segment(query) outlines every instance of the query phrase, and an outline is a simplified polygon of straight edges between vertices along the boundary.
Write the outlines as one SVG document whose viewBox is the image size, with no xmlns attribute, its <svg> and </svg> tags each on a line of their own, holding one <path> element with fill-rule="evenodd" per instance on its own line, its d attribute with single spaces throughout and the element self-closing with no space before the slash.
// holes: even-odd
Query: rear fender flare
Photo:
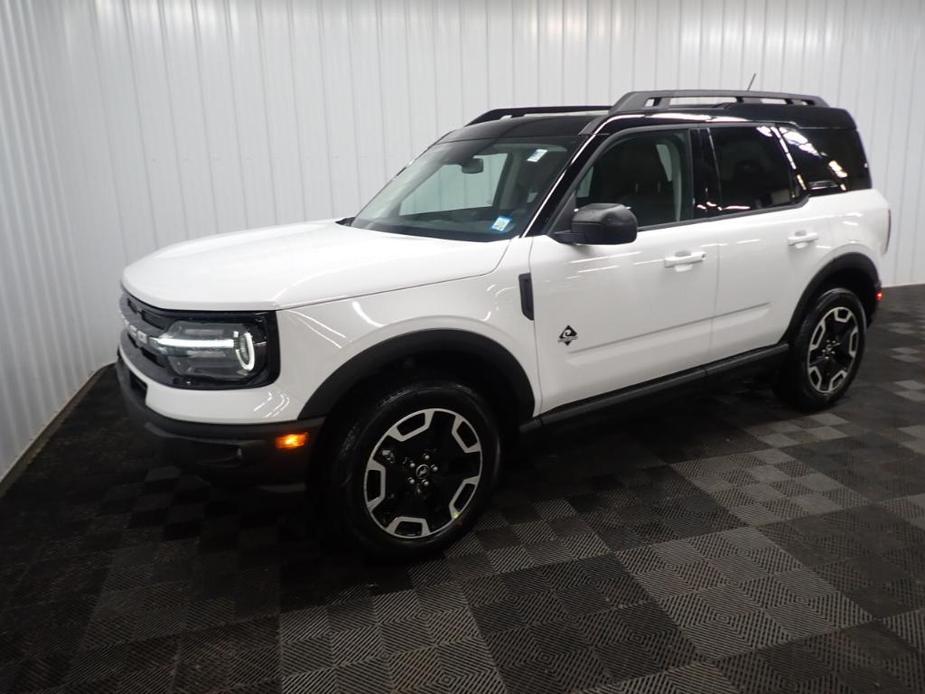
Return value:
<svg viewBox="0 0 925 694">
<path fill-rule="evenodd" d="M 789 341 L 796 332 L 812 300 L 826 284 L 833 280 L 836 276 L 847 272 L 863 274 L 869 281 L 871 296 L 858 296 L 866 310 L 868 323 L 870 322 L 876 302 L 875 294 L 879 290 L 881 285 L 877 269 L 872 260 L 862 253 L 852 252 L 837 257 L 826 264 L 819 270 L 804 290 L 796 306 L 789 324 L 782 340 Z"/>
</svg>

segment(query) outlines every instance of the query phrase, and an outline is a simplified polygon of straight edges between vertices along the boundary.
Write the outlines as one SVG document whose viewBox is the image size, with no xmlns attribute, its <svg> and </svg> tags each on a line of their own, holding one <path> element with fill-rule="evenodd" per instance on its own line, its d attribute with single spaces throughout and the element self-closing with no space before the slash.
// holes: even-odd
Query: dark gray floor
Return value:
<svg viewBox="0 0 925 694">
<path fill-rule="evenodd" d="M 924 692 L 925 681 L 925 287 L 890 290 L 869 339 L 867 359 L 849 396 L 829 413 L 806 417 L 781 407 L 765 389 L 750 386 L 678 403 L 620 424 L 549 442 L 549 448 L 507 473 L 493 506 L 476 530 L 441 557 L 408 566 L 370 566 L 350 556 L 323 551 L 305 526 L 298 499 L 214 489 L 154 459 L 147 441 L 128 427 L 111 373 L 100 380 L 0 504 L 0 692 L 422 692 Z"/>
</svg>

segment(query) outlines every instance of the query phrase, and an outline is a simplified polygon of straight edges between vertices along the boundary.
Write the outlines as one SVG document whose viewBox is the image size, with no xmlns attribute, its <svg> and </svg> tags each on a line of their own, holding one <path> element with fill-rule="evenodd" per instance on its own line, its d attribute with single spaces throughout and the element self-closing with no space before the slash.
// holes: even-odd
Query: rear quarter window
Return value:
<svg viewBox="0 0 925 694">
<path fill-rule="evenodd" d="M 783 125 L 780 129 L 805 186 L 813 193 L 819 194 L 872 188 L 868 165 L 860 138 L 856 130 L 821 128 L 797 128 Z"/>
</svg>

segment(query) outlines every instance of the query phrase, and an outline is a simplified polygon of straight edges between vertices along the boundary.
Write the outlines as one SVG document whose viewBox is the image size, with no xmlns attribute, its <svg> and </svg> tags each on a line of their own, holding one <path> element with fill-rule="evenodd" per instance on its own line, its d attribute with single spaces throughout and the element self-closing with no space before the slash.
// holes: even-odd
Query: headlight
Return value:
<svg viewBox="0 0 925 694">
<path fill-rule="evenodd" d="M 275 381 L 279 372 L 279 354 L 276 315 L 271 311 L 248 312 L 189 312 L 156 308 L 123 293 L 120 303 L 120 310 L 126 328 L 121 337 L 121 346 L 126 356 L 136 368 L 153 380 L 173 387 L 197 389 L 230 389 L 259 387 Z"/>
<path fill-rule="evenodd" d="M 213 379 L 223 381 L 238 381 L 245 380 L 262 371 L 266 364 L 267 342 L 266 335 L 257 326 L 240 323 L 204 323 L 189 321 L 177 321 L 172 324 L 168 330 L 159 336 L 147 338 L 152 349 L 162 355 L 176 374 L 185 377 Z"/>
</svg>

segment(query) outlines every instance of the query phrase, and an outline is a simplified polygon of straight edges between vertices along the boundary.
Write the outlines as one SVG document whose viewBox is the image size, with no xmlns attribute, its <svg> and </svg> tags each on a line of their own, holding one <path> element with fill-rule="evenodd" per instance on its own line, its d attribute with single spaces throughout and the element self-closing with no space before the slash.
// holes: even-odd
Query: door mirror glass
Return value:
<svg viewBox="0 0 925 694">
<path fill-rule="evenodd" d="M 591 203 L 577 210 L 573 215 L 569 229 L 553 232 L 552 237 L 559 242 L 568 244 L 609 245 L 632 243 L 637 238 L 638 222 L 632 211 L 623 205 L 606 203 Z"/>
</svg>

